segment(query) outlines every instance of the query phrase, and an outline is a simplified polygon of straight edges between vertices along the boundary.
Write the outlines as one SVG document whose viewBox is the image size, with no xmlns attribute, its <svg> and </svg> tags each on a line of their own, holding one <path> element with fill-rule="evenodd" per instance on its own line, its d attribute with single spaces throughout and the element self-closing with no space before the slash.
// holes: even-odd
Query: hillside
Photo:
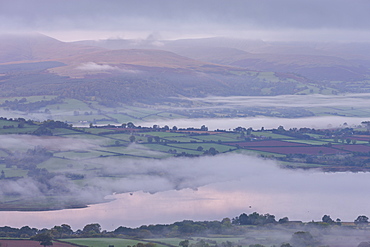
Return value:
<svg viewBox="0 0 370 247">
<path fill-rule="evenodd" d="M 84 46 L 62 42 L 53 38 L 37 33 L 32 33 L 30 34 L 14 34 L 0 35 L 0 64 L 6 63 L 23 62 L 57 61 L 61 58 L 66 58 L 80 54 L 84 54 L 102 50 L 101 48 Z"/>
<path fill-rule="evenodd" d="M 157 69 L 168 70 L 176 70 L 191 74 L 191 71 L 210 72 L 221 72 L 231 70 L 242 70 L 237 68 L 231 68 L 230 66 L 220 65 L 199 61 L 178 55 L 172 52 L 159 50 L 139 49 L 122 49 L 120 50 L 112 50 L 102 51 L 79 55 L 59 60 L 68 65 L 49 70 L 52 72 L 63 76 L 78 77 L 83 77 L 87 75 L 103 73 L 108 74 L 136 73 L 152 71 Z"/>
<path fill-rule="evenodd" d="M 259 40 L 250 40 L 219 38 L 207 38 L 203 39 L 190 39 L 170 41 L 156 41 L 144 40 L 140 41 L 124 40 L 84 41 L 76 43 L 112 49 L 134 48 L 159 49 L 171 51 L 181 55 L 201 61 L 244 68 L 251 70 L 263 71 L 267 71 L 298 74 L 316 82 L 329 81 L 355 81 L 368 79 L 370 76 L 370 72 L 367 68 L 370 63 L 370 46 L 366 43 L 337 43 L 333 42 L 329 43 L 307 42 L 267 42 Z"/>
<path fill-rule="evenodd" d="M 292 44 L 276 44 L 259 41 L 250 41 L 223 39 L 211 39 L 164 41 L 145 40 L 136 42 L 128 40 L 89 41 L 66 43 L 40 34 L 10 35 L 0 36 L 0 97 L 15 96 L 54 95 L 85 100 L 95 100 L 103 104 L 112 106 L 118 102 L 130 103 L 135 102 L 149 103 L 171 101 L 173 97 L 203 97 L 211 95 L 222 96 L 245 96 L 323 93 L 332 94 L 351 92 L 370 92 L 370 87 L 367 82 L 370 74 L 365 64 L 369 61 L 365 51 L 361 57 L 359 51 L 367 47 L 359 46 L 356 53 L 349 59 L 344 58 L 350 47 L 343 50 L 339 57 L 339 48 L 331 50 L 322 45 L 312 48 L 312 44 L 300 46 Z M 288 52 L 288 46 L 292 47 L 292 53 Z M 260 53 L 265 49 L 271 53 Z"/>
</svg>

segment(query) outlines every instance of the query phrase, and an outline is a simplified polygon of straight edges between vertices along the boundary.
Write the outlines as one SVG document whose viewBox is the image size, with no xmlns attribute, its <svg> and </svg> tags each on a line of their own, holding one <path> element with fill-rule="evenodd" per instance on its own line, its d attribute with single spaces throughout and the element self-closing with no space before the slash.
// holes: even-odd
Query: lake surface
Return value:
<svg viewBox="0 0 370 247">
<path fill-rule="evenodd" d="M 20 227 L 27 225 L 38 228 L 51 227 L 65 223 L 71 225 L 74 230 L 82 229 L 84 225 L 91 223 L 100 223 L 103 229 L 113 230 L 120 226 L 137 227 L 144 224 L 170 223 L 186 219 L 197 220 L 221 220 L 225 217 L 235 217 L 244 212 L 249 213 L 256 212 L 274 214 L 277 219 L 287 216 L 292 220 L 319 221 L 324 214 L 328 214 L 334 219 L 339 218 L 343 221 L 353 221 L 359 215 L 365 215 L 370 216 L 370 198 L 368 194 L 370 190 L 370 173 L 324 173 L 317 171 L 288 170 L 279 168 L 274 162 L 244 155 L 231 155 L 204 159 L 200 161 L 206 163 L 207 167 L 214 168 L 200 174 L 194 173 L 194 182 L 200 184 L 197 189 L 186 188 L 178 190 L 166 190 L 152 194 L 140 191 L 115 195 L 116 200 L 107 203 L 92 205 L 87 208 L 42 212 L 0 212 L 1 225 Z"/>
</svg>

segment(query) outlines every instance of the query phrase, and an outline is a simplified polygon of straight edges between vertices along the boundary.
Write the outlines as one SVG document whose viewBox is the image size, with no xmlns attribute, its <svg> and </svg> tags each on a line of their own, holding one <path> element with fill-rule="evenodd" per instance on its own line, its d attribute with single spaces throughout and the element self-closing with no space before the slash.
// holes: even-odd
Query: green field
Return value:
<svg viewBox="0 0 370 247">
<path fill-rule="evenodd" d="M 192 137 L 195 139 L 202 141 L 207 141 L 220 142 L 218 141 L 227 142 L 233 142 L 238 140 L 235 138 L 230 137 L 221 135 L 219 134 L 212 134 L 210 135 L 193 135 Z"/>
<path fill-rule="evenodd" d="M 168 144 L 168 146 L 185 149 L 196 150 L 200 146 L 202 147 L 204 151 L 207 150 L 208 150 L 213 147 L 214 148 L 218 151 L 222 153 L 223 152 L 229 151 L 231 149 L 235 149 L 235 147 L 213 143 L 170 143 L 172 144 Z"/>
<path fill-rule="evenodd" d="M 62 242 L 63 241 L 76 244 L 83 245 L 91 247 L 107 247 L 110 245 L 114 245 L 114 247 L 127 247 L 128 245 L 132 246 L 137 244 L 138 243 L 142 243 L 147 244 L 145 243 L 150 243 L 150 241 L 140 240 L 136 240 L 117 238 L 79 238 L 75 239 L 62 239 Z M 156 244 L 157 247 L 167 247 L 167 246 Z"/>
<path fill-rule="evenodd" d="M 324 145 L 329 143 L 329 141 L 325 141 L 313 140 L 305 140 L 297 139 L 295 140 L 289 139 L 285 141 L 289 142 L 300 143 L 304 144 L 315 145 Z"/>
<path fill-rule="evenodd" d="M 271 131 L 264 131 L 262 132 L 253 132 L 253 135 L 261 137 L 265 137 L 275 139 L 281 140 L 288 139 L 295 139 L 295 138 L 279 134 L 272 133 Z"/>
<path fill-rule="evenodd" d="M 203 154 L 203 152 L 194 150 L 184 149 L 176 146 L 172 146 L 172 144 L 165 145 L 157 144 L 142 144 L 145 146 L 150 149 L 163 152 L 167 152 L 170 150 L 176 150 L 177 155 L 178 154 L 183 152 L 186 153 L 190 154 L 199 155 Z"/>
</svg>

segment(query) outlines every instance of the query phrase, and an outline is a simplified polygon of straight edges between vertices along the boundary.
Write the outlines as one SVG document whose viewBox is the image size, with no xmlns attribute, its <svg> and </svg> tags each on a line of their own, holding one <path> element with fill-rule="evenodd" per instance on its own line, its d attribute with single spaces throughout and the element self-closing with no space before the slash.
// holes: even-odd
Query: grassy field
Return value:
<svg viewBox="0 0 370 247">
<path fill-rule="evenodd" d="M 198 143 L 202 142 L 201 140 L 190 137 L 184 136 L 181 136 L 177 137 L 168 137 L 162 138 L 170 142 L 200 142 Z"/>
<path fill-rule="evenodd" d="M 198 150 L 196 149 L 201 146 L 205 152 L 205 150 L 208 150 L 213 147 L 214 148 L 218 151 L 222 153 L 223 152 L 229 151 L 230 149 L 234 149 L 236 148 L 231 146 L 213 143 L 172 143 L 167 145 L 173 147 L 178 148 L 194 150 Z"/>
<path fill-rule="evenodd" d="M 202 141 L 209 141 L 218 142 L 220 141 L 225 142 L 230 142 L 237 141 L 237 139 L 236 138 L 232 138 L 227 136 L 223 136 L 218 134 L 213 134 L 209 135 L 194 135 L 193 138 Z"/>
<path fill-rule="evenodd" d="M 184 149 L 176 146 L 172 146 L 172 144 L 165 145 L 157 144 L 142 144 L 146 147 L 153 150 L 164 152 L 169 152 L 169 150 L 176 150 L 176 153 L 179 154 L 183 152 L 190 154 L 199 155 L 203 154 L 203 152 L 194 150 Z"/>
<path fill-rule="evenodd" d="M 39 108 L 39 109 L 26 112 L 6 110 L 7 114 L 16 116 L 23 115 L 26 119 L 30 118 L 33 119 L 44 120 L 48 118 L 56 120 L 65 121 L 76 126 L 87 126 L 91 123 L 98 124 L 119 124 L 130 122 L 142 125 L 146 122 L 164 121 L 169 120 L 190 118 L 188 112 L 193 107 L 207 107 L 214 106 L 212 103 L 199 101 L 195 100 L 186 104 L 186 108 L 182 102 L 174 103 L 167 103 L 155 106 L 140 104 L 134 106 L 119 104 L 115 107 L 107 107 L 100 104 L 96 101 L 85 101 L 66 98 L 62 103 L 50 104 Z M 312 107 L 305 109 L 316 116 L 329 116 L 368 117 L 370 114 L 370 109 L 364 105 L 363 107 L 349 105 L 347 106 L 340 106 L 330 107 L 324 106 Z M 213 116 L 226 117 L 230 117 L 228 107 L 221 105 L 217 105 L 217 109 L 199 110 L 199 114 L 208 117 L 209 111 Z M 287 109 L 281 109 L 277 106 L 267 110 L 262 107 L 257 110 L 257 115 L 269 115 L 272 113 L 276 116 L 291 117 L 286 112 Z M 39 101 L 54 100 L 56 96 L 45 95 L 47 96 L 36 96 L 24 97 L 27 101 L 23 104 Z M 264 80 L 280 81 L 274 73 L 266 72 L 260 72 L 258 76 Z M 315 86 L 308 85 L 307 88 L 300 92 L 309 94 L 312 89 L 314 93 L 319 93 L 319 89 Z M 6 101 L 21 100 L 23 97 L 12 97 L 10 98 L 0 98 L 0 104 Z M 320 92 L 322 94 L 331 94 L 330 88 Z M 265 88 L 266 93 L 271 88 Z M 3 111 L 6 107 L 0 108 Z M 256 110 L 252 106 L 250 109 Z M 246 111 L 250 108 L 245 107 Z M 242 112 L 240 116 L 244 116 Z"/>
<path fill-rule="evenodd" d="M 287 139 L 289 140 L 285 140 L 289 142 L 300 143 L 304 144 L 317 145 L 322 145 L 330 143 L 327 141 L 309 140 L 304 140 L 296 139 L 298 140 Z"/>
<path fill-rule="evenodd" d="M 91 247 L 107 247 L 110 245 L 114 245 L 114 247 L 127 247 L 128 245 L 132 246 L 137 244 L 138 243 L 142 243 L 147 244 L 145 243 L 150 243 L 150 241 L 142 240 L 136 240 L 117 238 L 79 238 L 77 239 L 62 239 L 63 241 L 81 245 L 83 245 Z M 157 247 L 167 247 L 167 246 L 159 244 L 156 244 Z"/>
<path fill-rule="evenodd" d="M 261 137 L 261 136 L 269 138 L 284 140 L 285 139 L 295 139 L 295 138 L 283 135 L 273 133 L 270 131 L 264 131 L 262 132 L 253 132 L 253 135 Z"/>
</svg>

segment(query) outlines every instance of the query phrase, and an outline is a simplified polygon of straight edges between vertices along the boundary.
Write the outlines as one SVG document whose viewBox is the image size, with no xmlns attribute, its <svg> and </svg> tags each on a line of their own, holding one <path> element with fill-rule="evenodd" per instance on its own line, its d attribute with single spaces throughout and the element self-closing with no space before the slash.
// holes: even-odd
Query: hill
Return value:
<svg viewBox="0 0 370 247">
<path fill-rule="evenodd" d="M 370 46 L 366 43 L 340 43 L 294 42 L 266 42 L 259 40 L 251 40 L 220 38 L 207 38 L 205 39 L 190 39 L 170 41 L 159 41 L 143 40 L 141 41 L 123 40 L 85 41 L 77 42 L 80 44 L 87 44 L 108 49 L 139 48 L 168 50 L 187 57 L 206 62 L 245 68 L 250 70 L 280 72 L 285 73 L 296 73 L 316 82 L 329 81 L 349 81 L 364 80 L 369 78 L 370 72 L 367 68 L 370 63 Z"/>
<path fill-rule="evenodd" d="M 92 52 L 102 50 L 101 48 L 95 47 L 91 47 L 67 43 L 55 39 L 38 33 L 31 33 L 29 34 L 6 34 L 0 35 L 0 64 L 7 63 L 35 62 L 46 61 L 58 61 L 62 58 L 73 56 L 79 54 Z"/>
<path fill-rule="evenodd" d="M 359 47 L 352 55 L 350 59 L 344 56 L 352 50 L 347 46 L 340 54 L 340 49 L 328 48 L 321 44 L 315 47 L 311 44 L 279 44 L 254 41 L 223 39 L 209 39 L 166 41 L 148 40 L 134 42 L 130 40 L 87 41 L 67 43 L 39 34 L 0 36 L 0 96 L 14 96 L 51 95 L 63 96 L 83 100 L 95 100 L 103 104 L 112 106 L 118 102 L 140 102 L 149 103 L 171 101 L 173 97 L 203 97 L 211 95 L 221 96 L 303 94 L 317 93 L 334 94 L 345 92 L 370 92 L 370 87 L 367 82 L 370 74 L 365 64 L 369 61 L 365 46 Z M 262 53 L 263 49 L 271 53 Z M 361 56 L 359 50 L 364 50 Z M 292 48 L 290 54 L 288 47 Z"/>
</svg>

